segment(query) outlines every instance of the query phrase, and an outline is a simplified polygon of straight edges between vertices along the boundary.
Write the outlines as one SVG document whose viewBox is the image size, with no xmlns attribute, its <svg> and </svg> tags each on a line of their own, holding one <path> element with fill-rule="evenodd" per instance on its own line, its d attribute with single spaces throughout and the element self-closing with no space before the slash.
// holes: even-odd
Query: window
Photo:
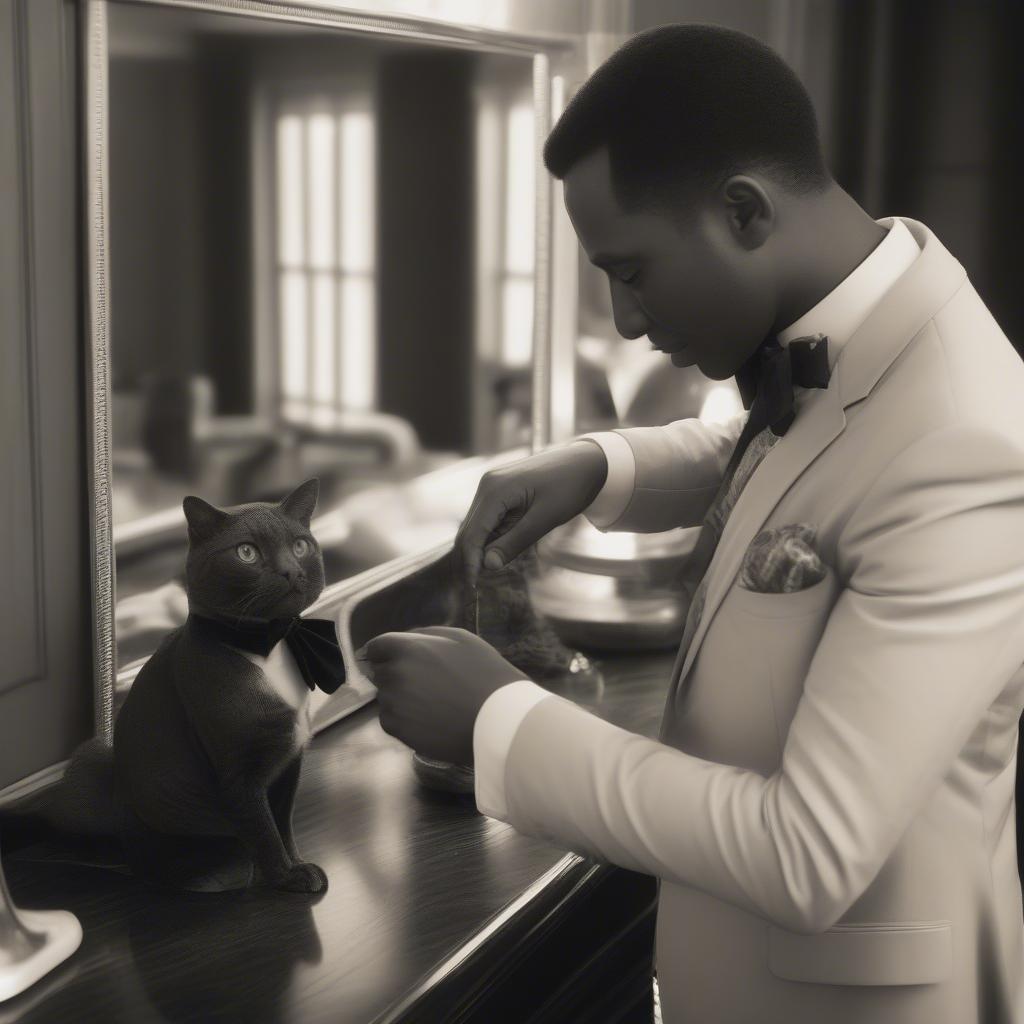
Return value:
<svg viewBox="0 0 1024 1024">
<path fill-rule="evenodd" d="M 354 104 L 349 97 L 313 98 L 282 100 L 275 115 L 276 181 L 276 251 L 277 343 L 282 409 L 335 411 L 368 410 L 376 408 L 375 159 L 375 115 L 369 100 Z"/>
<path fill-rule="evenodd" d="M 508 366 L 524 366 L 531 362 L 533 334 L 533 308 L 535 213 L 534 116 L 532 100 L 509 107 L 506 113 L 504 154 L 506 169 L 504 253 L 500 287 L 502 314 L 501 343 L 502 361 Z"/>
<path fill-rule="evenodd" d="M 523 367 L 529 364 L 532 356 L 535 213 L 535 148 L 532 92 L 523 89 L 521 76 L 513 77 L 505 67 L 496 67 L 475 89 L 476 114 L 477 240 L 478 268 L 477 291 L 478 315 L 477 328 L 479 356 L 502 367 Z"/>
</svg>

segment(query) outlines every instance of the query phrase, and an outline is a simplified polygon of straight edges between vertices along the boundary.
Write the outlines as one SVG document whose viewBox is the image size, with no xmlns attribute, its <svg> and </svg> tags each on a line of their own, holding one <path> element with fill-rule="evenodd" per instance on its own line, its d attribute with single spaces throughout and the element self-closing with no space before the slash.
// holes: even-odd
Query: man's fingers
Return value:
<svg viewBox="0 0 1024 1024">
<path fill-rule="evenodd" d="M 507 545 L 507 538 L 514 528 L 523 518 L 526 512 L 525 508 L 514 507 L 506 510 L 498 524 L 484 542 L 484 549 L 481 563 L 487 570 L 497 570 L 503 568 L 505 563 L 513 559 L 519 553 Z"/>
<path fill-rule="evenodd" d="M 395 738 L 400 738 L 397 734 L 397 729 L 395 719 L 393 714 L 389 708 L 380 703 L 380 699 L 378 696 L 378 720 L 382 730 L 387 734 Z"/>
<path fill-rule="evenodd" d="M 460 530 L 455 539 L 450 562 L 452 585 L 460 590 L 471 593 L 479 573 L 479 565 L 481 557 L 481 549 L 472 539 L 468 539 Z"/>
<path fill-rule="evenodd" d="M 461 562 L 461 570 L 470 590 L 476 586 L 481 566 L 489 568 L 501 568 L 486 561 L 485 549 L 489 550 L 497 538 L 506 536 L 513 526 L 526 513 L 526 495 L 511 495 L 507 493 L 480 500 L 479 506 L 471 509 L 459 532 L 457 540 L 458 558 Z"/>
<path fill-rule="evenodd" d="M 407 632 L 394 631 L 376 635 L 355 652 L 357 660 L 379 665 L 395 659 L 404 651 L 406 645 L 413 639 L 413 635 Z"/>
<path fill-rule="evenodd" d="M 493 570 L 501 569 L 544 536 L 548 529 L 536 526 L 537 516 L 526 518 L 520 514 L 508 529 L 496 540 L 488 545 L 483 561 L 484 566 Z"/>
<path fill-rule="evenodd" d="M 471 590 L 475 586 L 479 572 L 483 545 L 496 524 L 500 521 L 501 507 L 491 499 L 487 498 L 482 490 L 478 488 L 470 508 L 458 530 L 453 551 L 453 565 L 456 575 L 464 580 Z"/>
<path fill-rule="evenodd" d="M 394 631 L 381 634 L 373 638 L 355 653 L 357 660 L 375 665 L 382 665 L 394 662 L 407 653 L 410 645 L 450 640 L 447 634 L 432 635 L 429 631 L 447 627 L 421 627 L 420 629 L 405 631 Z"/>
<path fill-rule="evenodd" d="M 476 635 L 465 629 L 457 627 L 442 625 L 433 625 L 431 626 L 419 627 L 411 631 L 417 634 L 423 634 L 451 640 L 463 640 L 468 636 Z"/>
<path fill-rule="evenodd" d="M 421 644 L 433 645 L 435 649 L 439 647 L 448 647 L 454 642 L 467 636 L 467 631 L 454 627 L 432 626 L 414 628 L 408 632 L 419 640 Z"/>
</svg>

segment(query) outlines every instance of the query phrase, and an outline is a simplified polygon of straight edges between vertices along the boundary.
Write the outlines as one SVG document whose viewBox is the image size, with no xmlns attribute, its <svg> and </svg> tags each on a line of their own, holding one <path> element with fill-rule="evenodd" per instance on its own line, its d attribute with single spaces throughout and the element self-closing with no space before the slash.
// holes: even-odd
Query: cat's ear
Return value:
<svg viewBox="0 0 1024 1024">
<path fill-rule="evenodd" d="M 296 487 L 292 492 L 279 502 L 279 507 L 282 512 L 309 527 L 311 517 L 316 506 L 319 488 L 319 480 L 315 476 Z"/>
<path fill-rule="evenodd" d="M 182 507 L 187 521 L 190 542 L 199 542 L 214 534 L 222 528 L 231 517 L 228 513 L 216 508 L 197 496 L 189 495 L 183 499 Z"/>
</svg>

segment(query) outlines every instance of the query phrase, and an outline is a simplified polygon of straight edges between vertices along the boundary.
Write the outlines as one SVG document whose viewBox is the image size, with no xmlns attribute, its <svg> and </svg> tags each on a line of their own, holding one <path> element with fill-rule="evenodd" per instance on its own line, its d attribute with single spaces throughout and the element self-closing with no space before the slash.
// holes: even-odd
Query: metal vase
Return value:
<svg viewBox="0 0 1024 1024">
<path fill-rule="evenodd" d="M 71 912 L 60 910 L 38 911 L 20 910 L 15 905 L 8 889 L 0 859 L 0 1003 L 22 992 L 72 954 L 81 943 L 82 929 L 78 920 Z"/>
</svg>

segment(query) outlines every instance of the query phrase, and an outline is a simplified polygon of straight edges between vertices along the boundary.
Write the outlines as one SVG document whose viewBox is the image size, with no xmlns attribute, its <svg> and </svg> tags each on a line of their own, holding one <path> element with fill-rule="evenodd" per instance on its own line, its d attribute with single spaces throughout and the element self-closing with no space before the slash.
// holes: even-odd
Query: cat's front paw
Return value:
<svg viewBox="0 0 1024 1024">
<path fill-rule="evenodd" d="M 273 882 L 274 888 L 285 891 L 314 894 L 318 894 L 326 891 L 328 887 L 328 881 L 326 873 L 316 864 L 307 862 L 301 862 L 296 864 L 288 871 Z"/>
</svg>

